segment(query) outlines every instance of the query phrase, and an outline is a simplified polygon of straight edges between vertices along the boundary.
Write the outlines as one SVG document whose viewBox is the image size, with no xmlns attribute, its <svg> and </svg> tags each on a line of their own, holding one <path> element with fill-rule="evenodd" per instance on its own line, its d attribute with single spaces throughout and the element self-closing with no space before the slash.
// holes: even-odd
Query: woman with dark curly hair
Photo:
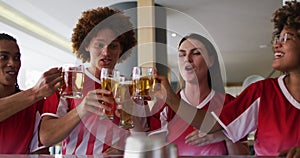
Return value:
<svg viewBox="0 0 300 158">
<path fill-rule="evenodd" d="M 191 124 L 206 133 L 211 133 L 223 130 L 224 134 L 234 142 L 238 141 L 246 136 L 252 131 L 256 130 L 254 145 L 256 155 L 260 155 L 273 156 L 278 155 L 290 157 L 300 157 L 300 128 L 299 124 L 300 120 L 300 2 L 291 1 L 277 10 L 274 14 L 272 21 L 274 22 L 274 36 L 273 40 L 274 56 L 272 67 L 275 69 L 284 73 L 283 75 L 277 78 L 270 78 L 254 83 L 249 86 L 235 99 L 224 106 L 222 111 L 216 110 L 211 113 L 207 113 L 203 110 L 198 110 Z M 190 115 L 196 110 L 174 94 L 167 81 L 164 77 L 157 76 L 166 91 L 167 95 L 166 101 L 171 108 L 185 120 L 189 120 L 190 117 L 183 114 L 187 113 Z M 201 139 L 193 137 L 187 137 L 186 142 L 190 144 L 200 144 L 204 145 L 220 141 L 225 139 L 217 139 L 205 137 Z M 213 128 L 200 128 L 202 123 Z"/>
<path fill-rule="evenodd" d="M 100 8 L 84 11 L 76 26 L 73 30 L 72 39 L 73 47 L 73 51 L 77 58 L 81 59 L 83 63 L 88 61 L 91 65 L 84 70 L 85 75 L 83 89 L 83 97 L 79 99 L 71 99 L 59 98 L 59 95 L 54 95 L 46 99 L 43 117 L 40 127 L 40 139 L 43 144 L 47 146 L 54 145 L 62 140 L 62 154 L 73 154 L 86 155 L 101 154 L 111 147 L 123 150 L 125 138 L 128 136 L 129 132 L 118 127 L 119 118 L 117 116 L 113 121 L 106 119 L 99 119 L 99 115 L 106 115 L 100 109 L 116 110 L 113 108 L 109 108 L 99 103 L 103 101 L 115 105 L 115 101 L 111 94 L 111 92 L 101 89 L 100 74 L 102 68 L 109 68 L 113 69 L 118 61 L 122 61 L 130 54 L 131 50 L 136 44 L 135 34 L 133 30 L 133 25 L 128 17 L 119 11 L 108 7 Z M 145 120 L 143 125 L 146 126 Z"/>
</svg>

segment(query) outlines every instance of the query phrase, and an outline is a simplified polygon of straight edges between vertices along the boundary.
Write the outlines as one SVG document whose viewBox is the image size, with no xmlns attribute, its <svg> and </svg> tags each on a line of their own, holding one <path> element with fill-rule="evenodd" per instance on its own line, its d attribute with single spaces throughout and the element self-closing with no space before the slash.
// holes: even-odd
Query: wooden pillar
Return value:
<svg viewBox="0 0 300 158">
<path fill-rule="evenodd" d="M 138 35 L 137 39 L 138 49 L 137 47 L 138 53 L 137 52 L 138 57 L 137 60 L 138 65 L 149 66 L 155 66 L 156 57 L 155 54 L 156 54 L 155 49 L 155 15 L 154 0 L 137 0 L 137 7 L 138 5 L 137 12 L 137 21 Z"/>
</svg>

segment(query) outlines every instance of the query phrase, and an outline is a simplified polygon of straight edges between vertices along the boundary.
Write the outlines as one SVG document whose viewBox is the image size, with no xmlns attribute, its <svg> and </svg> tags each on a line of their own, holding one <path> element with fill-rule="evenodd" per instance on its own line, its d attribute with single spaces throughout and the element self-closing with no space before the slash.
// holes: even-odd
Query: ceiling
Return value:
<svg viewBox="0 0 300 158">
<path fill-rule="evenodd" d="M 168 47 L 176 48 L 181 36 L 191 32 L 199 32 L 204 31 L 211 41 L 212 40 L 219 50 L 220 54 L 220 58 L 224 63 L 223 69 L 226 75 L 226 82 L 235 83 L 241 83 L 246 77 L 254 74 L 266 77 L 272 72 L 271 64 L 272 62 L 272 48 L 270 43 L 272 32 L 272 28 L 271 17 L 273 12 L 282 5 L 282 0 L 155 0 L 155 3 L 168 8 L 167 17 L 168 43 Z M 69 40 L 71 36 L 71 32 L 81 14 L 82 11 L 100 6 L 107 6 L 122 2 L 127 2 L 131 0 L 50 0 L 52 1 L 30 0 L 23 1 L 17 0 L 1 0 L 2 2 L 20 12 L 31 19 L 46 27 L 50 30 Z M 168 65 L 173 69 L 177 69 L 177 65 L 176 61 L 177 54 L 176 50 L 168 50 Z M 180 36 L 174 37 L 170 36 L 171 33 L 176 33 Z"/>
</svg>

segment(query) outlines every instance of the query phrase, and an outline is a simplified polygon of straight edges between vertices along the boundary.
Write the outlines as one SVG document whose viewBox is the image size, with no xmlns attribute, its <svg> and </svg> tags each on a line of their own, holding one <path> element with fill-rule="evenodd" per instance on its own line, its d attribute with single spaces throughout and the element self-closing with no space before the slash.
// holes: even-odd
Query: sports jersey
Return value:
<svg viewBox="0 0 300 158">
<path fill-rule="evenodd" d="M 106 119 L 100 119 L 99 115 L 94 114 L 90 113 L 89 115 L 81 119 L 80 123 L 76 126 L 68 136 L 62 142 L 62 153 L 65 154 L 90 155 L 95 154 L 100 154 L 111 146 L 115 148 L 123 150 L 125 145 L 125 140 L 130 135 L 129 131 L 123 129 L 118 127 L 119 122 L 119 118 L 115 116 L 113 121 Z M 101 88 L 100 80 L 87 71 L 85 69 L 85 73 L 83 89 L 83 97 L 79 99 L 71 99 L 59 98 L 59 94 L 54 95 L 50 97 L 45 101 L 45 105 L 42 117 L 47 115 L 57 117 L 62 117 L 70 111 L 78 106 L 89 91 L 96 89 Z"/>
<path fill-rule="evenodd" d="M 277 78 L 271 78 L 256 82 L 247 87 L 238 97 L 223 108 L 220 116 L 216 116 L 213 111 L 212 113 L 224 129 L 224 133 L 233 141 L 237 141 L 252 131 L 256 130 L 254 141 L 254 147 L 256 155 L 276 156 L 280 151 L 296 146 L 300 146 L 300 128 L 299 124 L 300 120 L 300 103 L 296 101 L 286 88 L 284 81 L 285 74 Z"/>
<path fill-rule="evenodd" d="M 203 146 L 189 145 L 185 143 L 185 137 L 189 134 L 197 129 L 190 125 L 190 122 L 186 122 L 186 121 L 182 119 L 166 104 L 164 104 L 162 110 L 154 115 L 150 119 L 150 124 L 151 130 L 166 130 L 168 133 L 167 142 L 176 144 L 178 149 L 178 154 L 181 156 L 203 156 L 224 155 L 228 153 L 225 142 L 220 142 L 207 145 Z M 208 96 L 196 107 L 199 109 L 203 109 L 211 111 L 213 106 L 212 104 L 217 105 L 224 105 L 224 98 L 226 103 L 234 98 L 229 94 L 223 95 L 212 90 Z M 184 101 L 190 104 L 185 95 L 184 91 L 180 91 L 180 96 Z M 194 113 L 190 115 L 195 115 Z M 156 108 L 158 107 L 153 107 Z"/>
<path fill-rule="evenodd" d="M 40 101 L 19 112 L 4 120 L 0 122 L 0 153 L 3 154 L 28 154 L 35 151 L 39 149 L 38 132 L 38 126 L 40 119 L 40 115 L 42 107 Z M 43 148 L 42 145 L 41 148 Z"/>
</svg>

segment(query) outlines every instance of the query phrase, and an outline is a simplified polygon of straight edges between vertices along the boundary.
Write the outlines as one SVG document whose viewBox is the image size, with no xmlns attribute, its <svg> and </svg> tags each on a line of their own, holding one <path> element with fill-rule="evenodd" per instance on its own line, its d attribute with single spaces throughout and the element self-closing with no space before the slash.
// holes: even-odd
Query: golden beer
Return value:
<svg viewBox="0 0 300 158">
<path fill-rule="evenodd" d="M 134 127 L 133 123 L 132 108 L 133 108 L 132 105 L 128 105 L 127 102 L 128 104 L 127 100 L 131 100 L 130 99 L 133 93 L 133 86 L 132 81 L 125 81 L 119 83 L 117 92 L 116 97 L 117 98 L 119 99 L 119 103 L 122 104 L 122 109 L 117 110 L 120 114 L 120 121 L 119 125 L 120 127 L 125 129 L 129 129 Z M 124 105 L 125 104 L 127 105 Z"/>
<path fill-rule="evenodd" d="M 102 85 L 101 85 L 103 89 L 113 92 L 117 88 L 119 83 L 113 79 L 109 77 L 105 78 L 103 78 L 102 81 Z"/>
<path fill-rule="evenodd" d="M 118 82 L 117 82 L 113 79 L 109 77 L 105 78 L 102 78 L 102 85 L 101 83 L 102 89 L 104 89 L 110 91 L 113 93 L 114 93 L 114 92 L 118 86 Z M 111 110 L 106 110 L 104 111 L 107 117 L 111 120 L 115 119 L 114 118 L 114 110 L 116 109 L 115 104 L 111 104 L 104 102 L 101 103 L 106 106 L 111 108 Z M 111 96 L 106 96 L 109 97 L 113 97 Z"/>
<path fill-rule="evenodd" d="M 121 110 L 120 121 L 119 127 L 126 129 L 129 129 L 134 127 L 133 122 L 133 118 L 132 114 L 125 112 L 127 111 Z"/>
<path fill-rule="evenodd" d="M 153 76 L 152 75 L 150 76 L 145 76 L 141 77 L 138 79 L 134 79 L 133 82 L 133 94 L 134 98 L 146 99 L 151 99 L 151 94 L 153 90 L 154 82 L 155 81 Z"/>
</svg>

